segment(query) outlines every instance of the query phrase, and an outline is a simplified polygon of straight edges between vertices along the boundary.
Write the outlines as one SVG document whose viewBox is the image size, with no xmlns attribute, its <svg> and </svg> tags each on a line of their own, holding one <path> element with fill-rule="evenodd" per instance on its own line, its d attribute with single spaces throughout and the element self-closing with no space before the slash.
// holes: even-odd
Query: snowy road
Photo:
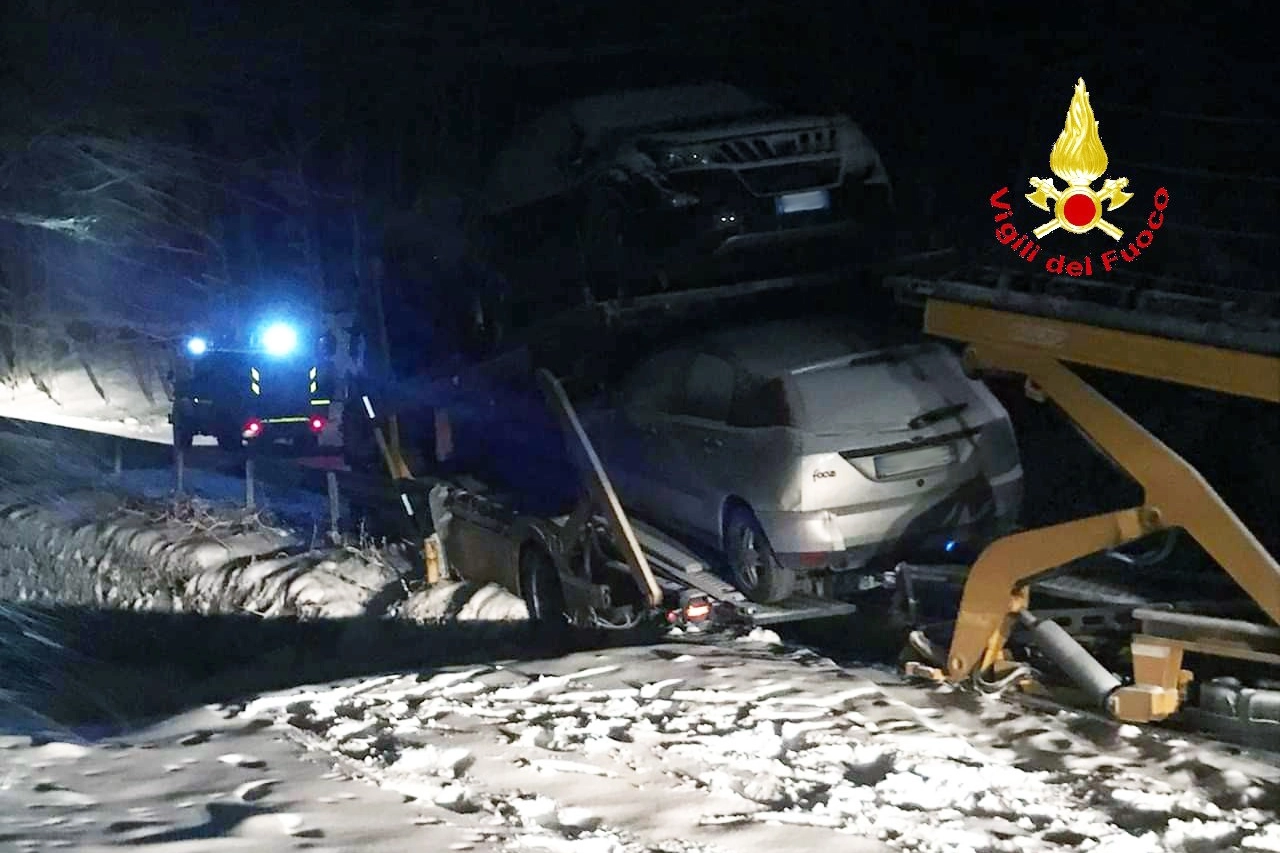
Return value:
<svg viewBox="0 0 1280 853">
<path fill-rule="evenodd" d="M 766 633 L 755 641 L 700 642 L 677 639 L 662 645 L 570 654 L 560 659 L 427 669 L 314 686 L 191 712 L 124 737 L 83 745 L 7 740 L 0 797 L 0 835 L 20 850 L 59 846 L 88 851 L 143 844 L 159 851 L 409 849 L 541 850 L 580 853 L 813 850 L 836 845 L 843 851 L 1161 851 L 1280 850 L 1276 813 L 1280 769 L 1213 744 L 1151 735 L 1070 714 L 1027 714 L 1002 701 L 906 688 L 887 672 L 843 669 L 807 650 L 773 648 Z"/>
<path fill-rule="evenodd" d="M 126 734 L 91 737 L 91 728 L 0 736 L 0 848 L 100 850 L 143 845 L 164 853 L 228 850 L 544 850 L 562 853 L 803 850 L 1031 853 L 1077 849 L 1113 853 L 1280 851 L 1280 764 L 1274 756 L 1072 714 L 1035 711 L 998 698 L 906 685 L 888 670 L 837 663 L 763 632 L 747 640 L 674 635 L 661 645 L 584 651 L 544 660 L 516 622 L 520 602 L 447 585 L 394 606 L 381 593 L 397 587 L 395 570 L 358 550 L 308 547 L 308 531 L 279 530 L 212 503 L 175 507 L 156 475 L 138 471 L 108 482 L 92 463 L 50 443 L 9 437 L 0 446 L 8 462 L 0 518 L 0 573 L 6 597 L 52 598 L 76 605 L 51 624 L 68 649 L 47 649 L 0 632 L 4 687 L 53 672 L 51 711 L 78 722 L 110 722 Z M 203 471 L 195 484 L 214 498 L 229 486 Z M 29 731 L 32 720 L 10 717 L 7 732 Z M 423 625 L 446 615 L 480 621 Z"/>
</svg>

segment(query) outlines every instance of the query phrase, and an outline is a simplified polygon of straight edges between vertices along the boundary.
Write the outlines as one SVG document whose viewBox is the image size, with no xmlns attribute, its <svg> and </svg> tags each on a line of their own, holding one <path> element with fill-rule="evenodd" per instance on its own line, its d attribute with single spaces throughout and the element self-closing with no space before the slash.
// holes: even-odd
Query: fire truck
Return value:
<svg viewBox="0 0 1280 853">
<path fill-rule="evenodd" d="M 246 333 L 192 335 L 184 341 L 174 380 L 174 399 L 169 419 L 173 426 L 173 444 L 180 449 L 190 448 L 196 435 L 212 436 L 222 449 L 287 442 L 300 451 L 314 449 L 329 421 L 334 392 L 334 338 L 318 324 L 270 317 Z"/>
</svg>

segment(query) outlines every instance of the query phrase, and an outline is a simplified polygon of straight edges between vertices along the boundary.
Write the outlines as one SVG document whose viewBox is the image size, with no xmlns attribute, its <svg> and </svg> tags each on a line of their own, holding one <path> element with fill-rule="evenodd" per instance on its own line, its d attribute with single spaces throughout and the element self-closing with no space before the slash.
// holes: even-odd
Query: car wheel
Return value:
<svg viewBox="0 0 1280 853">
<path fill-rule="evenodd" d="M 541 546 L 531 545 L 523 548 L 520 558 L 521 593 L 529 612 L 529 622 L 535 641 L 566 648 L 574 644 L 574 630 L 567 617 L 565 600 L 558 573 L 550 555 Z"/>
<path fill-rule="evenodd" d="M 780 565 L 758 521 L 749 509 L 738 507 L 731 511 L 725 530 L 725 549 L 734 582 L 738 589 L 751 600 L 760 603 L 774 603 L 789 597 L 795 588 L 796 572 Z"/>
</svg>

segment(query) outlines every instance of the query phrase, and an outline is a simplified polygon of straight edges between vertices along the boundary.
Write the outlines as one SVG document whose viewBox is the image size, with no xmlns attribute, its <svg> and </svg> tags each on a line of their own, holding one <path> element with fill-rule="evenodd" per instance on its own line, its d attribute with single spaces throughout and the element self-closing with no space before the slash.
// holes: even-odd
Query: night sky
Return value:
<svg viewBox="0 0 1280 853">
<path fill-rule="evenodd" d="M 1066 8 L 1036 19 L 1028 6 L 1007 4 L 977 12 L 955 4 L 895 4 L 867 12 L 842 3 L 445 3 L 187 3 L 14 0 L 6 5 L 0 63 L 0 217 L 0 259 L 9 291 L 33 288 L 32 258 L 88 312 L 104 309 L 93 298 L 130 282 L 130 302 L 149 315 L 189 297 L 224 296 L 261 282 L 340 280 L 352 251 L 349 222 L 353 212 L 375 226 L 402 211 L 466 211 L 488 162 L 512 126 L 559 99 L 624 87 L 719 79 L 749 88 L 796 109 L 847 111 L 876 142 L 899 189 L 900 229 L 943 232 L 958 245 L 989 244 L 987 196 L 1004 184 L 1019 192 L 1028 174 L 1043 173 L 1077 76 L 1087 79 L 1115 173 L 1128 175 L 1135 186 L 1171 181 L 1178 223 L 1274 232 L 1275 178 L 1243 206 L 1234 184 L 1224 201 L 1216 188 L 1143 170 L 1151 162 L 1275 175 L 1275 124 L 1192 125 L 1159 111 L 1277 121 L 1274 54 L 1243 4 L 1184 5 L 1167 21 L 1152 17 L 1111 18 Z M 1195 253 L 1247 255 L 1251 269 L 1273 271 L 1276 244 L 1223 238 Z M 81 136 L 112 145 L 88 151 L 76 147 Z"/>
</svg>

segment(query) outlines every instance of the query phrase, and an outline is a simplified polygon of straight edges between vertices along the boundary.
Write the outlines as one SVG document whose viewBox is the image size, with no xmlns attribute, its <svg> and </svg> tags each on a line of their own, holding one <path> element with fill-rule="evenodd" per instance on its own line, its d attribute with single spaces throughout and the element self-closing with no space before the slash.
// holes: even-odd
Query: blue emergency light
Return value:
<svg viewBox="0 0 1280 853">
<path fill-rule="evenodd" d="M 298 335 L 296 329 L 288 323 L 280 322 L 275 322 L 266 327 L 262 335 L 262 345 L 268 355 L 275 357 L 284 357 L 290 355 L 298 348 Z"/>
</svg>

